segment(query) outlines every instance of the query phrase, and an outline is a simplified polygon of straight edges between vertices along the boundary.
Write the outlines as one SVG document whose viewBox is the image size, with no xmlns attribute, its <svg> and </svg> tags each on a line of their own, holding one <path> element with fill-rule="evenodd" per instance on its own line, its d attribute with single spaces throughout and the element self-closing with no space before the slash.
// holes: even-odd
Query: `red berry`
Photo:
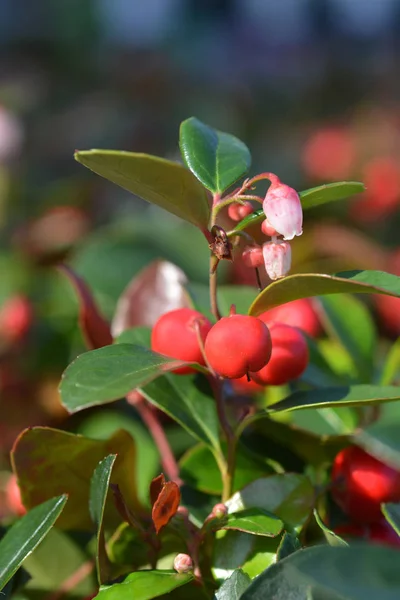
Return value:
<svg viewBox="0 0 400 600">
<path fill-rule="evenodd" d="M 368 524 L 356 523 L 348 523 L 338 527 L 333 531 L 345 539 L 351 538 L 367 540 L 394 547 L 400 547 L 400 538 L 394 530 L 381 515 L 381 521 Z"/>
<path fill-rule="evenodd" d="M 233 221 L 237 222 L 243 220 L 247 216 L 253 212 L 253 207 L 250 202 L 247 201 L 243 204 L 236 202 L 229 205 L 228 210 L 228 215 Z"/>
<path fill-rule="evenodd" d="M 259 318 L 268 325 L 273 322 L 277 322 L 299 328 L 311 337 L 316 337 L 320 334 L 321 328 L 319 320 L 313 307 L 312 302 L 309 298 L 302 298 L 284 304 L 271 309 L 259 315 Z"/>
<path fill-rule="evenodd" d="M 195 324 L 199 323 L 201 338 L 204 342 L 212 326 L 209 320 L 199 312 L 188 308 L 181 308 L 166 313 L 160 317 L 153 327 L 151 338 L 151 346 L 152 350 L 170 357 L 190 362 L 196 362 L 203 365 L 205 364 L 197 335 Z M 190 367 L 181 367 L 173 372 L 180 374 L 187 374 L 196 371 Z"/>
<path fill-rule="evenodd" d="M 3 305 L 0 310 L 0 336 L 2 336 L 11 342 L 16 342 L 24 338 L 32 323 L 33 316 L 32 311 L 32 306 L 29 300 L 25 297 L 21 295 L 17 295 L 8 299 Z"/>
<path fill-rule="evenodd" d="M 379 522 L 382 518 L 380 506 L 381 502 L 400 502 L 400 472 L 386 465 L 356 446 L 351 446 L 341 451 L 335 458 L 332 473 L 332 497 L 345 513 L 355 521 L 364 523 Z"/>
<path fill-rule="evenodd" d="M 256 317 L 241 315 L 232 315 L 221 319 L 212 327 L 207 337 L 205 345 L 205 352 L 210 365 L 218 374 L 231 379 L 238 379 L 253 370 L 259 370 L 269 361 L 271 350 L 271 340 L 268 327 Z"/>
<path fill-rule="evenodd" d="M 303 167 L 307 175 L 312 179 L 316 178 L 322 180 L 339 180 L 348 178 L 351 172 L 355 159 L 355 147 L 353 137 L 347 128 L 343 127 L 328 126 L 317 130 L 312 134 L 305 144 L 302 157 Z"/>
<path fill-rule="evenodd" d="M 298 378 L 304 371 L 308 365 L 309 355 L 307 343 L 303 335 L 300 330 L 285 324 L 279 323 L 273 323 L 270 327 L 270 331 L 272 346 L 271 358 L 267 365 L 260 370 L 251 373 L 251 378 L 257 383 L 261 385 L 283 385 L 294 379 Z"/>
</svg>

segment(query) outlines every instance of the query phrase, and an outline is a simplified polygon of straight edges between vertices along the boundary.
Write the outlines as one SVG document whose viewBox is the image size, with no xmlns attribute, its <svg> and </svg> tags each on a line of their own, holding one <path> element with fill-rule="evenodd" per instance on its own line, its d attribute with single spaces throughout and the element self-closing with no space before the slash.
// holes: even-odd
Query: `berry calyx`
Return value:
<svg viewBox="0 0 400 600">
<path fill-rule="evenodd" d="M 382 518 L 380 504 L 384 502 L 400 502 L 400 472 L 383 463 L 356 446 L 351 446 L 341 451 L 336 457 L 333 465 L 332 476 L 332 488 L 331 493 L 334 500 L 340 507 L 353 521 L 365 523 L 379 522 Z"/>
<path fill-rule="evenodd" d="M 321 326 L 315 310 L 314 310 L 312 302 L 309 298 L 302 298 L 284 304 L 271 309 L 263 313 L 258 317 L 264 322 L 269 325 L 275 322 L 283 323 L 298 328 L 311 337 L 316 337 L 320 334 Z"/>
<path fill-rule="evenodd" d="M 283 385 L 294 379 L 298 378 L 304 371 L 308 365 L 309 355 L 307 343 L 303 335 L 300 330 L 281 323 L 273 323 L 270 327 L 270 333 L 272 345 L 272 350 L 270 360 L 262 369 L 250 374 L 252 380 L 261 385 Z"/>
<path fill-rule="evenodd" d="M 233 221 L 238 222 L 242 220 L 247 216 L 253 212 L 253 205 L 247 201 L 242 204 L 237 202 L 231 203 L 228 208 L 228 215 Z"/>
<path fill-rule="evenodd" d="M 254 370 L 258 371 L 268 362 L 271 352 L 271 340 L 268 327 L 256 317 L 241 315 L 230 315 L 219 320 L 211 329 L 206 339 L 205 346 L 205 354 L 210 365 L 218 375 L 232 379 L 237 379 Z"/>
<path fill-rule="evenodd" d="M 156 352 L 160 353 L 173 358 L 205 365 L 204 358 L 200 347 L 197 330 L 197 326 L 201 338 L 204 342 L 212 326 L 209 320 L 199 312 L 188 308 L 181 308 L 166 313 L 159 318 L 153 328 L 151 336 L 151 349 Z M 190 367 L 180 367 L 173 372 L 180 374 L 187 374 L 196 371 Z"/>
</svg>

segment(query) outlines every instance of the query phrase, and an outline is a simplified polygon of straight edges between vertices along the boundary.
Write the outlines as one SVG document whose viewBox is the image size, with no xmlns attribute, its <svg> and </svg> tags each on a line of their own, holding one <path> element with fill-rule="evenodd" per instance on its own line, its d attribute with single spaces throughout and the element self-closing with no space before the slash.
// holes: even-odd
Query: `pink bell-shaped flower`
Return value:
<svg viewBox="0 0 400 600">
<path fill-rule="evenodd" d="M 285 240 L 290 240 L 302 234 L 303 213 L 299 195 L 294 189 L 287 185 L 280 182 L 278 178 L 274 179 L 268 190 L 263 203 L 263 210 L 270 226 L 274 228 L 279 235 L 282 235 Z"/>
<path fill-rule="evenodd" d="M 263 251 L 261 246 L 256 245 L 252 246 L 246 246 L 242 254 L 242 258 L 244 263 L 247 267 L 251 267 L 256 268 L 261 266 L 264 264 Z"/>
<path fill-rule="evenodd" d="M 289 243 L 279 240 L 264 243 L 262 248 L 265 268 L 267 273 L 271 280 L 275 280 L 285 276 L 290 271 L 291 265 L 291 248 Z"/>
</svg>

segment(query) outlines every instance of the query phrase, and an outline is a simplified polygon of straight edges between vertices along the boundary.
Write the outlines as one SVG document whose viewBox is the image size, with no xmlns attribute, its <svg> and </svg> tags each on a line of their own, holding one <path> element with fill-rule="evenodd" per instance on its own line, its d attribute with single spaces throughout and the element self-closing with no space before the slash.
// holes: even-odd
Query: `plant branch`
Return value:
<svg viewBox="0 0 400 600">
<path fill-rule="evenodd" d="M 218 308 L 217 293 L 217 268 L 219 263 L 219 259 L 211 252 L 210 261 L 209 283 L 210 297 L 210 301 L 211 311 L 216 320 L 218 320 L 222 317 Z"/>
<path fill-rule="evenodd" d="M 172 451 L 164 430 L 160 423 L 158 418 L 142 395 L 135 390 L 127 395 L 127 399 L 137 410 L 141 418 L 148 428 L 158 449 L 163 470 L 169 479 L 180 485 L 183 483 L 179 476 L 179 468 L 174 455 Z"/>
</svg>

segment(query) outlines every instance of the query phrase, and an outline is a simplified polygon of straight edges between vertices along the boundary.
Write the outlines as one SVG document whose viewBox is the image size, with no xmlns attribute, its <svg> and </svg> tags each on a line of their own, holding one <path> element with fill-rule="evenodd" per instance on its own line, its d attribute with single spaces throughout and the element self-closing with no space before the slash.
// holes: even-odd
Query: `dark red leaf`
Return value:
<svg viewBox="0 0 400 600">
<path fill-rule="evenodd" d="M 167 482 L 163 487 L 152 509 L 152 517 L 156 532 L 158 534 L 161 528 L 167 524 L 176 513 L 180 503 L 180 491 L 178 485 L 174 482 Z"/>
<path fill-rule="evenodd" d="M 183 271 L 172 263 L 167 261 L 157 260 L 152 263 L 135 276 L 119 298 L 111 326 L 113 336 L 116 337 L 127 329 L 137 326 L 147 326 L 152 327 L 159 317 L 166 312 L 183 307 L 192 307 L 190 299 L 185 288 L 187 279 Z"/>
<path fill-rule="evenodd" d="M 153 507 L 158 498 L 166 482 L 165 483 L 165 478 L 164 474 L 161 473 L 160 475 L 154 478 L 150 484 L 150 496 L 151 504 Z"/>
<path fill-rule="evenodd" d="M 110 326 L 106 319 L 101 315 L 90 290 L 84 280 L 79 276 L 69 267 L 65 265 L 59 265 L 58 268 L 68 279 L 72 284 L 78 296 L 80 307 L 79 320 L 79 324 L 86 344 L 89 349 L 97 349 L 112 344 L 113 340 L 111 333 Z"/>
</svg>

